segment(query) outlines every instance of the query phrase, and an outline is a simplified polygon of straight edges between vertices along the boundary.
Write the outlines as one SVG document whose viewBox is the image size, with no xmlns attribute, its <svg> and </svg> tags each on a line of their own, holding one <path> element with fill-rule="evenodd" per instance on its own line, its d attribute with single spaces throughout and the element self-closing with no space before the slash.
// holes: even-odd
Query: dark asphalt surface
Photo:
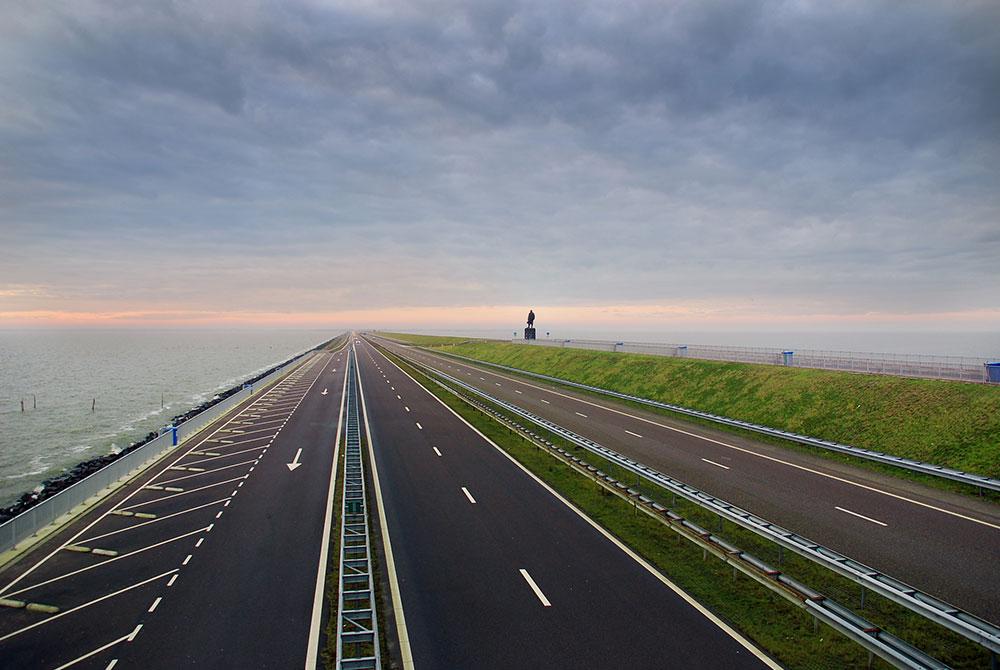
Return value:
<svg viewBox="0 0 1000 670">
<path fill-rule="evenodd" d="M 75 668 L 277 668 L 304 667 L 345 370 L 346 353 L 318 353 L 272 389 L 250 400 L 242 409 L 187 442 L 147 472 L 0 573 L 0 596 L 55 605 L 62 611 L 54 616 L 0 607 L 0 667 L 57 668 L 69 663 Z M 116 551 L 117 557 L 74 552 L 58 548 L 71 539 L 73 544 Z M 155 520 L 107 513 L 113 510 L 156 514 Z M 300 447 L 302 466 L 291 472 L 287 467 Z M 182 491 L 146 489 L 148 483 Z"/>
<path fill-rule="evenodd" d="M 1000 512 L 998 506 L 772 445 L 688 424 L 606 400 L 557 389 L 535 380 L 528 381 L 381 340 L 383 344 L 600 443 L 853 558 L 990 621 L 1000 624 L 1000 571 L 996 570 L 1000 549 Z"/>
<path fill-rule="evenodd" d="M 369 345 L 357 344 L 362 386 L 414 664 L 418 668 L 760 668 L 763 662 L 503 455 Z M 520 571 L 525 569 L 552 606 L 544 606 Z"/>
</svg>

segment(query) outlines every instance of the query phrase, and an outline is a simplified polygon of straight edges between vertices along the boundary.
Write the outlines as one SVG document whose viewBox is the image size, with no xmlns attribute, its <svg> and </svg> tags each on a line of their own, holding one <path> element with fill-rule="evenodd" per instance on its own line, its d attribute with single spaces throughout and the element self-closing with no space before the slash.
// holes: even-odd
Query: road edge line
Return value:
<svg viewBox="0 0 1000 670">
<path fill-rule="evenodd" d="M 400 590 L 397 578 L 388 525 L 385 515 L 381 489 L 370 429 L 370 425 L 363 386 L 360 373 L 360 363 L 355 369 L 358 386 L 358 394 L 361 402 L 362 416 L 364 420 L 372 478 L 377 502 L 381 534 L 385 553 L 386 567 L 390 584 L 390 588 L 403 668 L 407 670 L 411 670 L 415 667 L 409 642 Z M 355 346 L 355 360 L 358 360 Z"/>
<path fill-rule="evenodd" d="M 335 443 L 329 488 L 327 498 L 327 503 L 319 562 L 316 586 L 314 594 L 312 617 L 310 628 L 305 665 L 306 670 L 312 670 L 318 667 L 320 634 L 326 579 L 328 572 L 329 545 L 331 533 L 333 510 L 333 501 L 338 471 L 337 467 L 342 436 L 343 426 L 343 421 L 348 375 L 345 369 L 344 380 L 338 420 L 337 437 Z"/>
<path fill-rule="evenodd" d="M 537 483 L 584 520 L 606 538 L 680 597 L 697 611 L 717 626 L 766 665 L 773 670 L 782 670 L 782 666 L 777 663 L 748 639 L 702 605 L 685 591 L 675 584 L 654 566 L 587 515 L 484 434 L 378 349 L 373 346 L 376 351 L 399 370 L 484 440 L 496 449 Z"/>
</svg>

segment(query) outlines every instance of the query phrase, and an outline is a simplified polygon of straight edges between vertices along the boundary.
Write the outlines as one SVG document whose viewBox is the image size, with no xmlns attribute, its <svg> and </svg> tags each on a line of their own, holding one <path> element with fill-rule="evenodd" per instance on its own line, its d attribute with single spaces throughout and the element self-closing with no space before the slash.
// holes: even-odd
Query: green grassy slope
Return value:
<svg viewBox="0 0 1000 670">
<path fill-rule="evenodd" d="M 396 338 L 448 352 L 497 363 L 805 434 L 1000 478 L 1000 388 L 976 384 L 771 366 L 489 342 L 472 340 L 392 334 Z"/>
</svg>

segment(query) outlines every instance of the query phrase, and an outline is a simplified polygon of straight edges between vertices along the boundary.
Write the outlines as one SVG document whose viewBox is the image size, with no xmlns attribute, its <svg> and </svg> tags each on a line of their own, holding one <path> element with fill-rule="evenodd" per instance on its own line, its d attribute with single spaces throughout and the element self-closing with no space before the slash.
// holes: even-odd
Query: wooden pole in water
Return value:
<svg viewBox="0 0 1000 670">
<path fill-rule="evenodd" d="M 163 409 L 164 405 L 164 396 L 162 392 L 161 393 L 161 409 Z"/>
<path fill-rule="evenodd" d="M 92 412 L 94 412 L 96 408 L 96 396 L 92 401 Z"/>
<path fill-rule="evenodd" d="M 33 409 L 37 409 L 37 399 L 36 394 L 33 394 Z"/>
<path fill-rule="evenodd" d="M 22 397 L 21 402 L 21 412 L 24 413 L 25 409 L 24 404 L 24 400 Z"/>
</svg>

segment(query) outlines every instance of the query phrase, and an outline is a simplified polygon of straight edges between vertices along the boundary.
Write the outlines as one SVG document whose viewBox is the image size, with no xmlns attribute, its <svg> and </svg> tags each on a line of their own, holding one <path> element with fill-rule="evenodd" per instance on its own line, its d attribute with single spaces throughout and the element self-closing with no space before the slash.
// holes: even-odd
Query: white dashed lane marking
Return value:
<svg viewBox="0 0 1000 670">
<path fill-rule="evenodd" d="M 544 607 L 550 607 L 551 603 L 544 594 L 526 570 L 522 568 L 523 569 L 518 570 L 540 601 Z"/>
<path fill-rule="evenodd" d="M 881 526 L 886 527 L 888 524 L 870 517 L 852 511 L 838 506 L 834 506 L 836 510 L 841 511 L 859 518 L 867 521 Z"/>
<path fill-rule="evenodd" d="M 728 470 L 730 469 L 730 467 L 710 460 L 709 459 L 701 458 L 701 460 L 705 462 L 720 468 Z"/>
</svg>

